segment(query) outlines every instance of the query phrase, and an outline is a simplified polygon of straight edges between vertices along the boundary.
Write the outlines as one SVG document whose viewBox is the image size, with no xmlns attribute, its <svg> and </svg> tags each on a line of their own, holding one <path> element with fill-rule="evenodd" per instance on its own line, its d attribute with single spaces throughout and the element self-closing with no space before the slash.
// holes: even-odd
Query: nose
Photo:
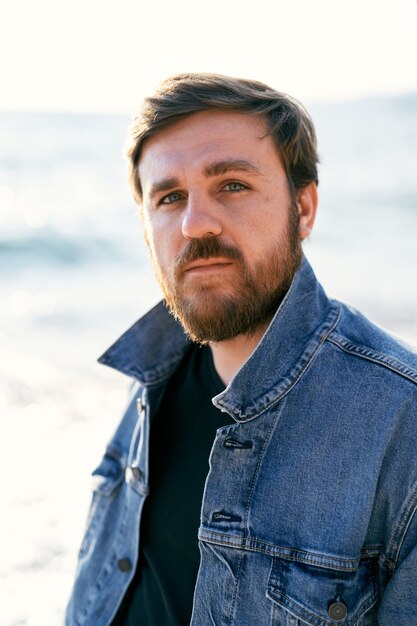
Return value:
<svg viewBox="0 0 417 626">
<path fill-rule="evenodd" d="M 190 239 L 219 236 L 222 231 L 222 227 L 216 212 L 213 202 L 210 198 L 189 194 L 186 210 L 182 222 L 182 233 L 184 238 Z"/>
</svg>

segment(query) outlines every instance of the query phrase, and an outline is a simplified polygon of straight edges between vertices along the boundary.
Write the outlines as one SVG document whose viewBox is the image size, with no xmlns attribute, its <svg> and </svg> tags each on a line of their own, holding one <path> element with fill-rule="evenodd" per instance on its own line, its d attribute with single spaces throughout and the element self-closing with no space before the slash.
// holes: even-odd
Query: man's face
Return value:
<svg viewBox="0 0 417 626">
<path fill-rule="evenodd" d="M 288 288 L 301 259 L 297 208 L 291 198 L 285 173 L 279 154 L 262 118 L 238 112 L 212 110 L 194 114 L 155 134 L 145 143 L 139 163 L 139 173 L 143 195 L 142 212 L 144 232 L 158 279 L 168 306 L 193 340 L 200 342 L 217 342 L 227 340 L 241 334 L 251 334 L 269 322 Z"/>
</svg>

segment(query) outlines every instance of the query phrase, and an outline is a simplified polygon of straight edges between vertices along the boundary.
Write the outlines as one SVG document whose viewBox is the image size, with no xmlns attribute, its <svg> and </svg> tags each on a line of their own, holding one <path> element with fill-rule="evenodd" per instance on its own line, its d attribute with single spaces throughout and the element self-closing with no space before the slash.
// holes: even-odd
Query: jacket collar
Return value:
<svg viewBox="0 0 417 626">
<path fill-rule="evenodd" d="M 227 412 L 237 421 L 246 421 L 255 417 L 274 404 L 297 382 L 336 323 L 339 315 L 339 304 L 328 299 L 317 280 L 309 263 L 304 257 L 289 290 L 257 347 L 237 373 L 224 391 L 212 400 L 219 409 Z M 191 344 L 180 325 L 160 302 L 126 332 L 100 357 L 99 362 L 136 378 L 146 385 L 158 384 L 170 376 L 176 368 L 185 352 Z"/>
</svg>

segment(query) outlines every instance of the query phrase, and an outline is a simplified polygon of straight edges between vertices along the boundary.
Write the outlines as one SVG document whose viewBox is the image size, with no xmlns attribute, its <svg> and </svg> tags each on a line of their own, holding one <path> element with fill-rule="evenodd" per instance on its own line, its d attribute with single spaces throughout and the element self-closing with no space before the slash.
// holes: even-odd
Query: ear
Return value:
<svg viewBox="0 0 417 626">
<path fill-rule="evenodd" d="M 315 220 L 318 201 L 317 183 L 311 182 L 304 188 L 297 192 L 297 205 L 299 216 L 299 230 L 301 239 L 307 238 L 312 232 Z"/>
</svg>

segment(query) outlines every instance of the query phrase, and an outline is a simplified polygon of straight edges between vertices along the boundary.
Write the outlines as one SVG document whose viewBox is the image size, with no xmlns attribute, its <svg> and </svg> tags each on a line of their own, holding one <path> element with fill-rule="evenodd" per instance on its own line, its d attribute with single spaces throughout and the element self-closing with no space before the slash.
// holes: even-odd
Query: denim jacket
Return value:
<svg viewBox="0 0 417 626">
<path fill-rule="evenodd" d="M 210 457 L 210 468 L 205 485 L 198 538 L 202 557 L 194 594 L 191 626 L 417 626 L 417 355 L 381 330 L 352 308 L 327 298 L 305 258 L 291 287 L 258 346 L 224 391 L 213 399 L 214 404 L 233 418 L 233 424 L 218 429 Z M 148 443 L 150 424 L 166 385 L 189 344 L 182 329 L 160 304 L 126 332 L 99 360 L 136 379 L 129 404 L 99 466 L 93 471 L 94 491 L 85 534 L 80 551 L 77 574 L 66 617 L 67 626 L 108 626 L 133 576 L 137 564 L 141 510 L 148 491 Z"/>
</svg>

